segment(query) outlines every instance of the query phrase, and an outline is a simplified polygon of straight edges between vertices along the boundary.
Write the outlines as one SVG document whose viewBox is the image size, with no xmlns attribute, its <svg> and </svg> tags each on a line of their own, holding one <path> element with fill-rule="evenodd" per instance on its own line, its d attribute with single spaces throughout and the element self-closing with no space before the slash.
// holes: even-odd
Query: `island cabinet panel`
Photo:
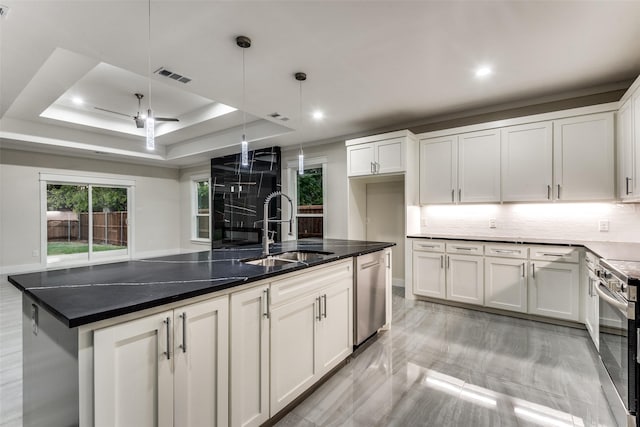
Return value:
<svg viewBox="0 0 640 427">
<path fill-rule="evenodd" d="M 195 427 L 202 426 L 228 426 L 228 299 L 226 296 L 174 310 L 175 380 L 174 379 L 175 426 Z"/>
<path fill-rule="evenodd" d="M 269 408 L 269 359 L 270 326 L 268 302 L 269 298 L 269 285 L 263 285 L 243 291 L 232 293 L 230 301 L 230 396 L 231 402 L 230 425 L 235 427 L 240 426 L 259 426 L 270 417 Z"/>
<path fill-rule="evenodd" d="M 95 427 L 123 427 L 127 426 L 152 427 L 173 427 L 173 400 L 172 349 L 170 345 L 170 331 L 173 314 L 172 310 L 155 315 L 97 330 L 94 334 Z"/>
<path fill-rule="evenodd" d="M 228 426 L 228 297 L 224 296 L 135 320 L 96 330 L 94 336 L 95 360 L 94 364 L 95 392 L 95 426 L 102 426 Z"/>
<path fill-rule="evenodd" d="M 353 343 L 353 262 L 351 259 L 334 265 L 294 276 L 271 284 L 275 302 L 271 310 L 271 416 L 276 414 L 317 381 L 351 354 Z"/>
</svg>

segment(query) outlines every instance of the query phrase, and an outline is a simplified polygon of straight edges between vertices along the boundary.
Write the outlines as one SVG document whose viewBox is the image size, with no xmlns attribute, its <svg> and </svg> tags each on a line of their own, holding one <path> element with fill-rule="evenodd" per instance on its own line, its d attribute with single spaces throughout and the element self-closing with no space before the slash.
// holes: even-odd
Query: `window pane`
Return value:
<svg viewBox="0 0 640 427">
<path fill-rule="evenodd" d="M 67 185 L 47 184 L 47 256 L 53 256 L 88 253 L 88 233 L 82 226 L 83 217 L 87 217 L 88 207 L 88 187 L 80 185 Z"/>
<path fill-rule="evenodd" d="M 209 217 L 207 216 L 198 216 L 197 219 L 197 238 L 209 239 Z"/>
<path fill-rule="evenodd" d="M 323 214 L 323 207 L 322 168 L 321 168 L 305 169 L 305 170 L 303 175 L 297 175 L 298 205 L 298 214 Z"/>
<path fill-rule="evenodd" d="M 322 238 L 323 236 L 323 217 L 297 217 L 297 223 L 298 239 L 303 238 L 315 237 Z"/>
<path fill-rule="evenodd" d="M 209 185 L 208 181 L 200 181 L 196 182 L 197 194 L 197 206 L 198 214 L 209 214 Z"/>
<path fill-rule="evenodd" d="M 92 186 L 92 210 L 93 232 L 93 240 L 92 251 L 97 252 L 126 249 L 128 245 L 127 222 L 128 217 L 127 204 L 127 188 L 100 187 Z M 88 229 L 88 219 L 83 225 Z"/>
</svg>

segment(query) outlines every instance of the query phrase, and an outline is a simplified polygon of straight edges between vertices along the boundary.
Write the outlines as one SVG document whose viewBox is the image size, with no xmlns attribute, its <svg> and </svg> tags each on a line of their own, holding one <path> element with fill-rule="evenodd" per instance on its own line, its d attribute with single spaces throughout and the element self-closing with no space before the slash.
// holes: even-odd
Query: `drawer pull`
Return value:
<svg viewBox="0 0 640 427">
<path fill-rule="evenodd" d="M 436 245 L 429 245 L 419 244 L 418 246 L 422 248 L 435 248 L 438 246 Z"/>
<path fill-rule="evenodd" d="M 549 253 L 543 253 L 539 255 L 545 256 L 558 257 L 562 257 L 567 255 L 567 254 Z"/>
<path fill-rule="evenodd" d="M 452 248 L 458 250 L 473 251 L 478 249 L 476 248 L 459 247 L 458 247 L 454 247 Z"/>
<path fill-rule="evenodd" d="M 496 249 L 492 251 L 496 253 L 509 254 L 518 254 L 521 252 L 518 250 L 506 250 Z"/>
</svg>

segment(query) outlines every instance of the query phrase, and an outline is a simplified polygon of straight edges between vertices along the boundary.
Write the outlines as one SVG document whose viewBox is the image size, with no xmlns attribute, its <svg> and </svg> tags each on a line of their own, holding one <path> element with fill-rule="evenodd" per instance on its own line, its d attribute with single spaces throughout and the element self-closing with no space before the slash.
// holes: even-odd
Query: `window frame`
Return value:
<svg viewBox="0 0 640 427">
<path fill-rule="evenodd" d="M 294 239 L 298 240 L 298 217 L 323 217 L 323 229 L 322 238 L 325 238 L 327 227 L 327 178 L 327 157 L 314 157 L 312 158 L 305 158 L 304 163 L 305 169 L 322 168 L 322 181 L 323 203 L 323 214 L 298 214 L 298 186 L 297 182 L 298 170 L 298 160 L 292 160 L 287 163 L 288 179 L 289 188 L 291 193 L 293 207 L 294 225 Z"/>
<path fill-rule="evenodd" d="M 41 237 L 40 252 L 40 264 L 48 268 L 67 267 L 89 265 L 132 259 L 134 251 L 134 220 L 135 181 L 102 176 L 88 176 L 39 173 L 40 185 L 40 213 L 41 217 L 40 232 Z M 57 185 L 82 185 L 88 187 L 88 200 L 89 212 L 92 212 L 92 187 L 126 188 L 127 192 L 127 248 L 113 251 L 93 251 L 93 220 L 92 215 L 88 215 L 88 227 L 89 237 L 88 252 L 80 254 L 72 254 L 48 257 L 47 214 L 47 188 L 48 184 Z"/>
<path fill-rule="evenodd" d="M 204 174 L 197 175 L 190 176 L 191 215 L 190 213 L 191 221 L 191 234 L 190 239 L 192 243 L 199 244 L 211 244 L 212 225 L 211 220 L 212 201 L 211 198 L 211 179 L 210 175 Z M 198 214 L 198 204 L 197 183 L 207 181 L 208 185 L 209 214 Z M 198 217 L 202 217 L 204 216 L 208 216 L 209 232 L 209 238 L 204 238 L 198 237 Z"/>
</svg>

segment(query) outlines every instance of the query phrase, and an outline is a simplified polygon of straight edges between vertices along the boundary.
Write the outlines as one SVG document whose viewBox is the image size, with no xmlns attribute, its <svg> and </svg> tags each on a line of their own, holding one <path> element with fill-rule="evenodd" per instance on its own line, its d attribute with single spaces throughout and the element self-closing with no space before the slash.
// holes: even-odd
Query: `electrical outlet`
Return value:
<svg viewBox="0 0 640 427">
<path fill-rule="evenodd" d="M 39 250 L 35 249 L 32 252 L 32 257 L 39 257 L 39 254 L 40 256 Z"/>
<path fill-rule="evenodd" d="M 421 218 L 421 225 L 422 227 L 426 227 L 427 225 L 427 219 L 425 218 Z"/>
<path fill-rule="evenodd" d="M 608 232 L 609 230 L 609 220 L 600 220 L 598 224 L 598 228 L 600 232 Z"/>
<path fill-rule="evenodd" d="M 490 220 L 489 218 L 489 227 L 493 229 L 496 228 L 496 220 L 495 218 L 491 218 Z"/>
</svg>

